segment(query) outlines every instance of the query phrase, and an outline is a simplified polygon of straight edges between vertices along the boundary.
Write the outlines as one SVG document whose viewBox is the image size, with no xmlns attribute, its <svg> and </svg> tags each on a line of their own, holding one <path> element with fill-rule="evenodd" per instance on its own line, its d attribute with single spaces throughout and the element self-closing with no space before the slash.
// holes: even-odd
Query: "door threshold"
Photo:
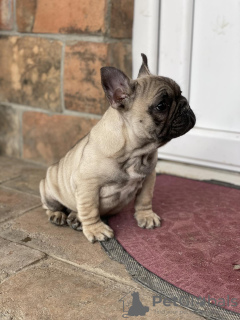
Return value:
<svg viewBox="0 0 240 320">
<path fill-rule="evenodd" d="M 223 170 L 207 167 L 178 162 L 166 160 L 158 160 L 156 168 L 156 172 L 159 174 L 169 174 L 178 176 L 188 178 L 199 180 L 214 180 L 232 184 L 240 186 L 240 173 L 231 171 Z"/>
</svg>

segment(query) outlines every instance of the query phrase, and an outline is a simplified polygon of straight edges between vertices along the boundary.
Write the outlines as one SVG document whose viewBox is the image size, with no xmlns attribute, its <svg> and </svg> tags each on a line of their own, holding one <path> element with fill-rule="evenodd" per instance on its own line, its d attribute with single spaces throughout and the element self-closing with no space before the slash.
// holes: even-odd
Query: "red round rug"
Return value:
<svg viewBox="0 0 240 320">
<path fill-rule="evenodd" d="M 146 269 L 153 277 L 157 277 L 170 285 L 168 289 L 164 286 L 166 292 L 159 292 L 173 299 L 172 290 L 181 289 L 178 293 L 185 292 L 197 298 L 200 303 L 191 309 L 204 315 L 204 302 L 208 308 L 214 306 L 213 310 L 225 313 L 227 319 L 239 319 L 240 307 L 240 270 L 235 270 L 234 266 L 240 264 L 240 190 L 205 182 L 198 181 L 167 175 L 159 175 L 156 181 L 153 202 L 153 211 L 162 218 L 162 224 L 160 228 L 149 230 L 139 228 L 133 216 L 134 212 L 133 204 L 115 216 L 109 218 L 108 222 L 115 233 L 115 240 L 104 242 L 103 246 L 113 257 L 116 244 L 121 245 L 123 250 L 116 249 L 123 255 L 127 252 L 127 256 L 143 267 L 141 272 Z M 156 291 L 153 287 L 153 281 L 148 280 L 146 285 Z M 212 314 L 212 319 L 225 319 L 216 317 Z"/>
</svg>

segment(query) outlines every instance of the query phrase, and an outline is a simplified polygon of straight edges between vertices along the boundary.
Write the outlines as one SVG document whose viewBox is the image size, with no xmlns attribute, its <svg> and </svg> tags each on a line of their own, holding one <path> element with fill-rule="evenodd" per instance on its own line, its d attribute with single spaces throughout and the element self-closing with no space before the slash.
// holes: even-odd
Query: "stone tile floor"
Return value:
<svg viewBox="0 0 240 320">
<path fill-rule="evenodd" d="M 131 304 L 131 293 L 135 291 L 139 292 L 140 299 L 145 306 L 149 306 L 149 312 L 144 316 L 132 317 L 140 320 L 144 319 L 199 320 L 203 318 L 186 309 L 176 306 L 166 306 L 161 303 L 153 307 L 153 300 L 154 292 L 141 286 L 132 280 L 123 265 L 110 259 L 102 249 L 99 243 L 92 244 L 88 242 L 81 232 L 77 232 L 67 227 L 57 227 L 49 223 L 46 215 L 41 207 L 38 189 L 39 182 L 45 175 L 46 168 L 41 166 L 20 160 L 0 156 L 0 320 L 7 320 L 56 320 L 93 320 L 98 319 L 115 320 L 123 318 L 123 302 L 118 300 L 124 297 L 125 305 L 125 314 Z"/>
</svg>

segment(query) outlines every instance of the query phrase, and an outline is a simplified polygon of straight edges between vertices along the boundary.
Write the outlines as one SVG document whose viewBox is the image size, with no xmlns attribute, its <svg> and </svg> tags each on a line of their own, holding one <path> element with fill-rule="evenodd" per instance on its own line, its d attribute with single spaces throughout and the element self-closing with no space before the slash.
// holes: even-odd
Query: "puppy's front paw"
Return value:
<svg viewBox="0 0 240 320">
<path fill-rule="evenodd" d="M 152 211 L 151 210 L 148 210 L 144 211 L 139 211 L 135 212 L 134 216 L 137 221 L 139 227 L 149 229 L 151 229 L 155 227 L 160 227 L 161 221 L 160 217 Z"/>
<path fill-rule="evenodd" d="M 101 241 L 107 240 L 109 238 L 113 238 L 114 234 L 112 229 L 101 221 L 94 224 L 86 226 L 83 226 L 83 232 L 86 237 L 90 242 Z"/>
</svg>

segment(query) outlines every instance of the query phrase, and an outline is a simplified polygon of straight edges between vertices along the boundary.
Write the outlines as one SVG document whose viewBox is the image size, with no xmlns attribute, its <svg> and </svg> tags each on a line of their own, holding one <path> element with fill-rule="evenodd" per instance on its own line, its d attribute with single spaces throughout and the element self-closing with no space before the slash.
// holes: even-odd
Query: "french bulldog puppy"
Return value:
<svg viewBox="0 0 240 320">
<path fill-rule="evenodd" d="M 143 61 L 137 80 L 132 80 L 121 71 L 113 67 L 101 67 L 101 78 L 103 89 L 109 102 L 110 106 L 101 119 L 84 138 L 79 141 L 59 162 L 49 167 L 45 178 L 40 183 L 40 191 L 42 204 L 51 222 L 57 225 L 63 225 L 68 224 L 78 230 L 82 230 L 87 239 L 92 242 L 105 240 L 114 236 L 112 229 L 100 220 L 103 216 L 117 213 L 135 198 L 135 218 L 139 227 L 148 229 L 160 226 L 160 217 L 152 211 L 152 198 L 156 175 L 155 168 L 157 161 L 157 149 L 171 140 L 188 132 L 195 125 L 195 116 L 188 103 L 187 99 L 182 96 L 179 85 L 170 78 L 152 75 L 149 70 L 146 56 L 142 54 Z"/>
</svg>

